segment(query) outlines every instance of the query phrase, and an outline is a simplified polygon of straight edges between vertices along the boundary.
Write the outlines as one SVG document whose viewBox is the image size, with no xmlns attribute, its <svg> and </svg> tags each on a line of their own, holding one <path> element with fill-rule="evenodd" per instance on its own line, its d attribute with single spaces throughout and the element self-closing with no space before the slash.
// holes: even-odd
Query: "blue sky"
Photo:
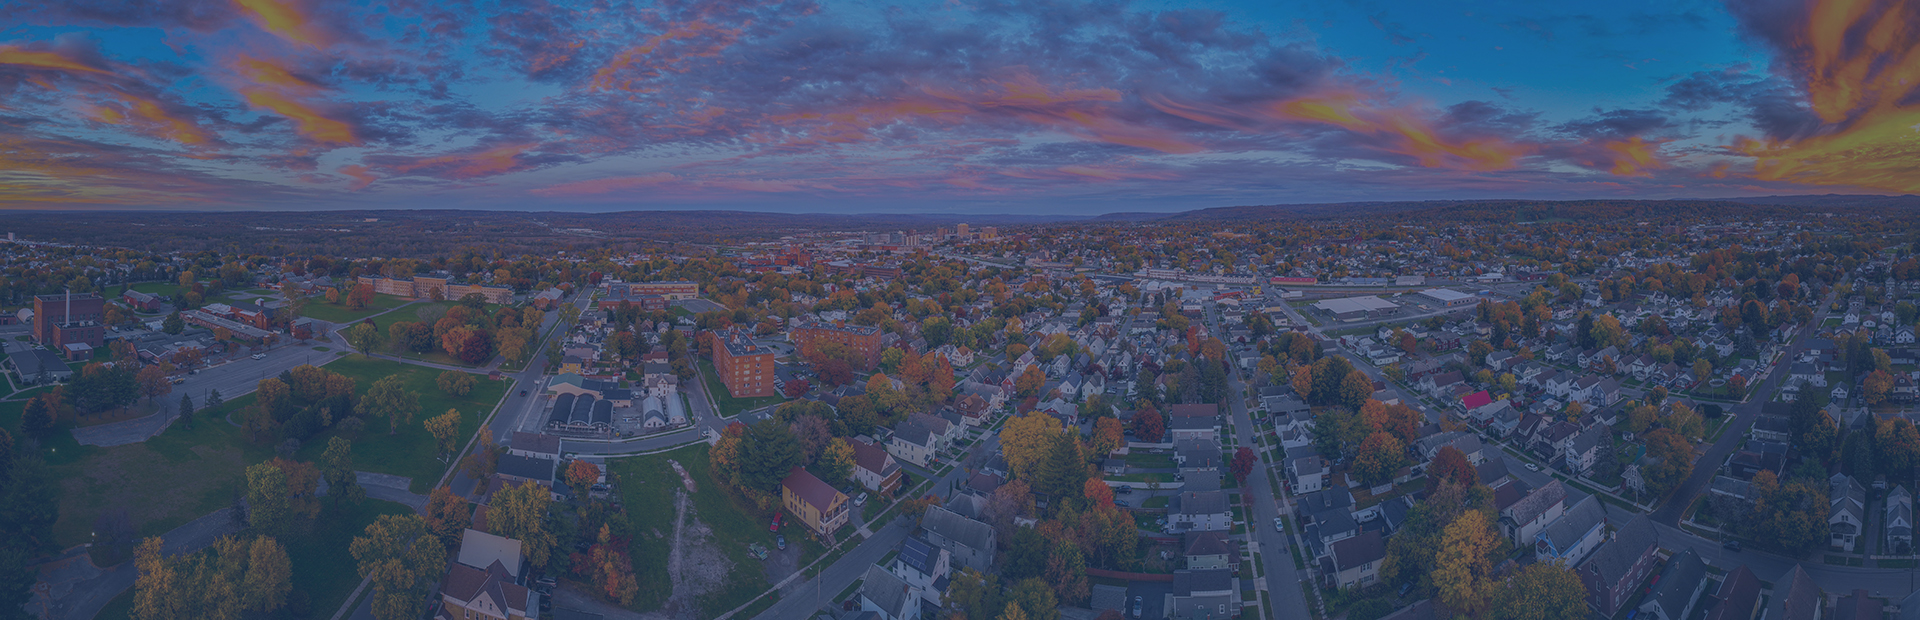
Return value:
<svg viewBox="0 0 1920 620">
<path fill-rule="evenodd" d="M 81 0 L 25 4 L 0 31 L 0 207 L 23 208 L 304 209 L 409 208 L 596 210 L 719 208 L 786 211 L 1092 213 L 1277 203 L 1466 198 L 1670 198 L 1792 193 L 1900 193 L 1920 190 L 1920 5 L 1894 0 L 1772 0 L 1574 3 L 1292 2 L 820 2 L 805 0 L 686 2 L 171 0 Z"/>
</svg>

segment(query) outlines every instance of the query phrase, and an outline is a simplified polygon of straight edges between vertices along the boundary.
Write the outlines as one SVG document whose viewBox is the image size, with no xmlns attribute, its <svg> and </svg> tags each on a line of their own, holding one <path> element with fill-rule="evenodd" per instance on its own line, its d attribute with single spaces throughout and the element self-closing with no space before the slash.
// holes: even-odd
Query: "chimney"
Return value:
<svg viewBox="0 0 1920 620">
<path fill-rule="evenodd" d="M 72 297 L 70 288 L 66 288 L 66 292 L 65 305 L 63 317 L 63 324 L 70 324 L 74 322 L 71 315 L 71 303 Z"/>
</svg>

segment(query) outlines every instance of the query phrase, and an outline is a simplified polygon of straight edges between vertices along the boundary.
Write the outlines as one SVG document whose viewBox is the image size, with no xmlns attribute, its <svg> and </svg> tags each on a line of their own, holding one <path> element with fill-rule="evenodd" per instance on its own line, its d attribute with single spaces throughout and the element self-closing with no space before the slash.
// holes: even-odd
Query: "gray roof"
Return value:
<svg viewBox="0 0 1920 620">
<path fill-rule="evenodd" d="M 1129 598 L 1126 587 L 1103 584 L 1096 584 L 1091 587 L 1091 597 L 1090 608 L 1096 612 L 1108 610 L 1122 611 L 1128 609 Z"/>
<path fill-rule="evenodd" d="M 991 526 L 982 522 L 964 517 L 943 508 L 937 506 L 929 508 L 922 518 L 921 525 L 926 530 L 974 550 L 991 552 L 994 544 L 994 533 Z"/>
<path fill-rule="evenodd" d="M 1687 548 L 1671 558 L 1649 597 L 1648 604 L 1657 604 L 1668 618 L 1683 618 L 1705 576 L 1706 565 L 1692 548 Z"/>
<path fill-rule="evenodd" d="M 1379 531 L 1371 530 L 1362 532 L 1356 536 L 1335 542 L 1332 547 L 1337 569 L 1342 570 L 1357 567 L 1366 563 L 1385 559 L 1385 543 Z"/>
<path fill-rule="evenodd" d="M 1589 495 L 1568 509 L 1562 516 L 1550 523 L 1546 529 L 1537 535 L 1536 539 L 1546 539 L 1557 550 L 1565 550 L 1570 548 L 1579 540 L 1588 534 L 1596 527 L 1602 526 L 1606 520 L 1605 508 L 1595 496 Z"/>
<path fill-rule="evenodd" d="M 1229 591 L 1234 587 L 1231 569 L 1210 569 L 1206 570 L 1175 570 L 1172 591 L 1175 596 L 1191 596 L 1196 592 L 1206 592 Z"/>
<path fill-rule="evenodd" d="M 1219 514 L 1229 512 L 1228 497 L 1224 491 L 1208 491 L 1204 492 L 1182 492 L 1172 498 L 1172 503 L 1178 508 L 1170 511 L 1179 514 L 1199 515 L 1206 514 Z"/>
<path fill-rule="evenodd" d="M 1600 577 L 1602 583 L 1610 585 L 1615 584 L 1628 575 L 1634 565 L 1651 549 L 1657 546 L 1657 534 L 1650 520 L 1644 515 L 1637 515 L 1615 534 L 1615 539 L 1596 550 L 1588 560 L 1581 565 L 1581 571 L 1590 571 Z"/>
<path fill-rule="evenodd" d="M 1584 453 L 1598 446 L 1608 438 L 1608 428 L 1600 423 L 1588 427 L 1573 439 L 1571 443 L 1571 449 L 1577 453 Z"/>
<path fill-rule="evenodd" d="M 499 457 L 496 469 L 499 473 L 526 479 L 545 481 L 550 482 L 554 480 L 555 461 L 548 459 L 527 457 L 510 454 L 506 454 Z"/>
<path fill-rule="evenodd" d="M 908 584 L 902 579 L 876 564 L 869 566 L 860 591 L 861 596 L 871 601 L 877 606 L 887 611 L 889 616 L 900 614 L 909 602 Z"/>
<path fill-rule="evenodd" d="M 1554 479 L 1521 499 L 1510 507 L 1512 520 L 1519 524 L 1531 523 L 1550 511 L 1553 505 L 1563 503 L 1567 495 L 1566 487 L 1560 480 Z"/>
<path fill-rule="evenodd" d="M 899 551 L 896 557 L 897 561 L 923 574 L 931 575 L 938 556 L 938 549 L 922 538 L 917 536 L 912 536 L 902 541 Z"/>
</svg>

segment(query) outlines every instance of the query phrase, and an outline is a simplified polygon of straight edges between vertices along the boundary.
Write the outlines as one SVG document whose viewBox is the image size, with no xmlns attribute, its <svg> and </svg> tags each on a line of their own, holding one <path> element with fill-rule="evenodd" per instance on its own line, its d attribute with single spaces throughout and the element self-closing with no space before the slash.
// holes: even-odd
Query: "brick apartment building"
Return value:
<svg viewBox="0 0 1920 620">
<path fill-rule="evenodd" d="M 755 344 L 749 336 L 736 325 L 713 334 L 712 358 L 716 369 L 732 396 L 740 398 L 775 396 L 775 354 L 772 349 Z"/>
<path fill-rule="evenodd" d="M 875 326 L 848 325 L 843 323 L 808 322 L 795 324 L 790 331 L 790 338 L 801 352 L 812 351 L 814 347 L 827 342 L 836 342 L 846 345 L 864 359 L 862 370 L 871 370 L 877 367 L 882 349 L 881 340 L 881 330 Z"/>
<path fill-rule="evenodd" d="M 54 349 L 61 349 L 69 344 L 83 343 L 93 348 L 103 347 L 105 333 L 104 314 L 105 302 L 103 297 L 97 294 L 55 294 L 34 296 L 32 336 L 36 342 Z"/>
<path fill-rule="evenodd" d="M 596 301 L 596 306 L 600 309 L 615 309 L 624 304 L 629 304 L 645 311 L 665 311 L 668 307 L 668 298 L 663 295 L 636 291 L 627 285 L 617 284 L 609 287 L 606 293 Z"/>
<path fill-rule="evenodd" d="M 480 294 L 489 303 L 506 305 L 512 302 L 513 292 L 510 287 L 495 287 L 472 284 L 450 284 L 447 278 L 417 277 L 407 280 L 382 277 L 360 276 L 357 281 L 360 285 L 373 287 L 375 293 L 415 299 L 431 299 L 436 289 L 444 300 L 458 300 L 469 294 Z"/>
<path fill-rule="evenodd" d="M 690 281 L 658 281 L 656 282 L 614 283 L 607 285 L 609 296 L 617 295 L 632 297 L 647 295 L 657 295 L 669 301 L 694 299 L 699 296 L 699 283 Z"/>
</svg>

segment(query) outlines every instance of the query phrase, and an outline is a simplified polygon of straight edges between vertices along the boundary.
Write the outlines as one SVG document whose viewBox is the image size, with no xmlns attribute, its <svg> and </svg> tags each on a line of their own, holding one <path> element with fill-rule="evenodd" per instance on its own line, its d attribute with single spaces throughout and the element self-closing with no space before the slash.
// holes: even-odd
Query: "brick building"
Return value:
<svg viewBox="0 0 1920 620">
<path fill-rule="evenodd" d="M 846 345 L 864 360 L 861 369 L 870 370 L 877 367 L 882 349 L 881 342 L 881 330 L 875 326 L 847 325 L 843 323 L 832 323 L 811 322 L 795 324 L 790 331 L 790 338 L 802 352 L 808 352 L 821 343 L 836 342 Z"/>
<path fill-rule="evenodd" d="M 458 300 L 469 294 L 479 294 L 489 303 L 506 305 L 512 302 L 513 292 L 510 287 L 495 287 L 473 284 L 451 284 L 446 278 L 418 277 L 407 280 L 382 277 L 360 276 L 357 283 L 366 286 L 372 286 L 375 293 L 415 299 L 432 299 L 437 291 L 443 300 Z"/>
<path fill-rule="evenodd" d="M 732 396 L 739 398 L 774 396 L 775 354 L 772 349 L 755 344 L 749 336 L 737 326 L 713 333 L 712 359 L 715 367 Z"/>
<path fill-rule="evenodd" d="M 82 343 L 94 348 L 103 347 L 106 328 L 104 324 L 104 298 L 97 294 L 56 294 L 35 296 L 33 317 L 32 336 L 36 342 L 51 348 L 60 349 L 71 343 Z"/>
<path fill-rule="evenodd" d="M 657 295 L 669 301 L 693 299 L 699 297 L 699 283 L 690 281 L 657 281 L 659 282 L 615 283 L 607 285 L 610 298 L 615 294 L 630 297 L 646 295 Z"/>
</svg>

